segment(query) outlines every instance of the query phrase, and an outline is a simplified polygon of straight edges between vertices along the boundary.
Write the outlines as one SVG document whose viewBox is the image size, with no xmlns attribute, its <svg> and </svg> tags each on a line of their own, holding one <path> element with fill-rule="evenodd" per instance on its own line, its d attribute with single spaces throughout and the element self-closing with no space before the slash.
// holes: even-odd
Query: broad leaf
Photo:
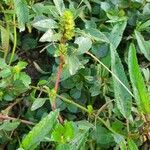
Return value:
<svg viewBox="0 0 150 150">
<path fill-rule="evenodd" d="M 30 83 L 31 85 L 31 80 L 30 76 L 28 76 L 25 72 L 21 72 L 19 78 L 20 82 L 21 80 L 23 84 L 28 88 L 29 88 Z"/>
<path fill-rule="evenodd" d="M 85 29 L 84 31 L 89 37 L 90 35 L 90 38 L 95 40 L 98 41 L 105 42 L 109 43 L 109 40 L 104 33 L 103 33 L 97 29 L 93 28 L 89 28 L 91 29 Z"/>
<path fill-rule="evenodd" d="M 25 25 L 28 21 L 29 16 L 29 12 L 27 4 L 25 0 L 13 0 L 14 2 L 14 4 L 17 16 L 19 28 L 20 30 L 20 32 L 25 30 Z"/>
<path fill-rule="evenodd" d="M 92 138 L 95 140 L 97 140 L 95 141 L 99 144 L 108 145 L 106 144 L 110 145 L 109 144 L 114 142 L 113 135 L 112 137 L 111 132 L 106 129 L 107 128 L 102 127 L 102 125 L 98 123 L 97 122 L 96 128 L 92 133 Z"/>
<path fill-rule="evenodd" d="M 38 21 L 35 20 L 33 23 L 33 27 L 37 29 L 42 31 L 46 31 L 50 29 L 57 28 L 58 27 L 57 24 L 53 19 L 49 18 L 47 19 L 36 20 Z"/>
<path fill-rule="evenodd" d="M 115 100 L 118 108 L 122 114 L 125 118 L 129 117 L 131 113 L 131 108 L 132 98 L 128 91 L 118 82 L 114 76 L 113 77 L 114 88 L 115 96 Z M 121 81 L 128 89 L 130 89 L 129 85 L 125 72 L 118 54 L 117 53 L 114 49 L 112 45 L 111 47 L 111 65 L 112 71 Z"/>
<path fill-rule="evenodd" d="M 64 121 L 66 122 L 62 125 L 63 124 L 57 124 L 53 132 L 52 131 L 51 140 L 59 143 L 66 143 L 71 141 L 72 138 L 73 140 L 74 134 L 73 122 Z"/>
<path fill-rule="evenodd" d="M 69 71 L 71 75 L 74 75 L 80 67 L 81 64 L 79 60 L 76 56 L 71 55 L 71 56 L 66 57 L 67 59 L 66 58 L 67 63 L 66 64 L 68 65 Z"/>
<path fill-rule="evenodd" d="M 17 128 L 20 123 L 20 121 L 19 120 L 15 120 L 11 122 L 7 120 L 8 121 L 4 121 L 2 125 L 0 125 L 0 130 L 9 131 L 11 131 Z"/>
<path fill-rule="evenodd" d="M 139 108 L 142 112 L 146 114 L 150 113 L 150 98 L 147 90 L 142 76 L 141 71 L 138 65 L 138 61 L 136 55 L 136 50 L 134 45 L 132 44 L 131 43 L 129 50 L 128 62 L 130 78 L 132 85 L 133 90 L 136 102 Z"/>
<path fill-rule="evenodd" d="M 39 41 L 42 42 L 52 42 L 57 41 L 61 39 L 61 34 L 57 33 L 55 35 L 51 29 L 47 30 L 49 31 L 46 31 L 40 39 Z"/>
<path fill-rule="evenodd" d="M 70 150 L 78 150 L 83 146 L 84 146 L 85 143 L 89 133 L 89 129 L 93 128 L 93 125 L 86 121 L 81 121 L 77 122 L 78 129 L 73 140 L 70 142 L 71 148 Z"/>
<path fill-rule="evenodd" d="M 79 55 L 83 54 L 88 51 L 91 47 L 92 46 L 92 42 L 90 38 L 86 37 L 78 37 L 77 39 L 76 37 L 75 43 L 78 44 L 77 54 Z"/>
<path fill-rule="evenodd" d="M 26 135 L 21 144 L 21 148 L 24 148 L 25 150 L 29 150 L 33 149 L 32 150 L 36 148 L 40 143 L 40 142 L 44 140 L 45 136 L 51 132 L 53 128 L 56 124 L 57 123 L 57 119 L 59 112 L 58 114 L 58 110 L 54 111 L 56 112 L 52 112 L 49 114 L 43 119 L 34 127 L 33 128 L 30 132 Z"/>
<path fill-rule="evenodd" d="M 138 45 L 141 51 L 148 60 L 150 61 L 150 41 L 145 41 L 143 37 L 140 32 L 136 31 L 135 32 L 136 37 L 138 44 Z"/>
<path fill-rule="evenodd" d="M 48 98 L 36 98 L 31 107 L 32 112 L 33 111 L 43 106 L 45 102 L 47 99 Z"/>
</svg>

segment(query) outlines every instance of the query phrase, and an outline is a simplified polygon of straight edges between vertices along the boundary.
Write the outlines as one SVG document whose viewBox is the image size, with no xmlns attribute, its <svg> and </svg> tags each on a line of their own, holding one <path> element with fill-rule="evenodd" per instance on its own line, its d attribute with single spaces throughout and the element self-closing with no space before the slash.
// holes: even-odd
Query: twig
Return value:
<svg viewBox="0 0 150 150">
<path fill-rule="evenodd" d="M 97 62 L 103 66 L 107 71 L 111 73 L 114 78 L 121 84 L 130 95 L 134 98 L 135 98 L 131 91 L 128 89 L 129 88 L 124 85 L 124 84 L 113 72 L 106 66 L 95 56 L 91 53 L 90 52 L 86 52 L 86 54 L 90 56 Z"/>
<path fill-rule="evenodd" d="M 95 123 L 97 119 L 100 114 L 108 105 L 114 101 L 115 100 L 111 100 L 107 102 L 101 107 L 100 108 L 95 115 Z"/>
<path fill-rule="evenodd" d="M 19 120 L 16 118 L 12 117 L 0 114 L 0 120 Z M 31 125 L 35 125 L 35 123 L 25 120 L 19 119 L 20 121 L 21 122 L 25 124 Z"/>
<path fill-rule="evenodd" d="M 13 107 L 21 101 L 23 99 L 17 99 L 15 102 L 11 103 L 10 104 L 8 107 L 1 111 L 2 113 L 6 115 L 6 114 L 10 113 L 9 112 L 12 108 Z"/>
</svg>

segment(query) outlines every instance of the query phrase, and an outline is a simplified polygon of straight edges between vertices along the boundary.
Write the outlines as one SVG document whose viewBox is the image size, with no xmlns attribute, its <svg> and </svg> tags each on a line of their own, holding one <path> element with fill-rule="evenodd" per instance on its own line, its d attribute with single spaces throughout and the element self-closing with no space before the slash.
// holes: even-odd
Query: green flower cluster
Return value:
<svg viewBox="0 0 150 150">
<path fill-rule="evenodd" d="M 57 49 L 59 49 L 59 53 L 65 55 L 67 52 L 67 45 L 63 44 L 59 44 L 59 48 Z"/>
<path fill-rule="evenodd" d="M 62 32 L 63 36 L 63 37 L 65 40 L 69 40 L 72 39 L 73 35 L 74 37 L 74 29 L 75 25 L 72 12 L 68 10 L 66 10 L 63 15 L 61 19 L 60 20 L 60 31 Z"/>
</svg>

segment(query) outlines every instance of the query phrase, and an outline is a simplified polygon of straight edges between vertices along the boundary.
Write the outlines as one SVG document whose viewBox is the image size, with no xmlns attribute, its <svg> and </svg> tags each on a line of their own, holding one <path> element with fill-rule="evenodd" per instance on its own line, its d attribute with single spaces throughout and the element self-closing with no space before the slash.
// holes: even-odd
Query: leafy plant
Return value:
<svg viewBox="0 0 150 150">
<path fill-rule="evenodd" d="M 42 1 L 30 0 L 2 0 L 0 4 L 0 82 L 0 97 L 1 103 L 0 107 L 1 111 L 0 116 L 0 149 L 22 150 L 37 149 L 77 150 L 98 149 L 118 149 L 125 150 L 149 149 L 150 131 L 149 125 L 150 119 L 150 83 L 149 63 L 150 57 L 149 47 L 150 9 L 150 1 L 125 0 L 81 0 L 72 1 L 60 0 L 46 0 Z"/>
</svg>

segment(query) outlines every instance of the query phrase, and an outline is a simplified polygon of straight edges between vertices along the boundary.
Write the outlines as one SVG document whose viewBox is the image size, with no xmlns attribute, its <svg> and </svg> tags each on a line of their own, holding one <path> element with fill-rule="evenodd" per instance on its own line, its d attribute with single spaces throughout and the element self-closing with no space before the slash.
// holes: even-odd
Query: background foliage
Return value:
<svg viewBox="0 0 150 150">
<path fill-rule="evenodd" d="M 136 150 L 140 149 L 149 150 L 150 134 L 150 72 L 149 68 L 150 64 L 150 44 L 149 40 L 150 18 L 150 0 L 100 0 L 29 0 L 1 0 L 0 7 L 0 66 L 0 145 L 0 149 L 17 150 L 49 149 L 66 150 L 102 150 L 106 149 Z"/>
</svg>

